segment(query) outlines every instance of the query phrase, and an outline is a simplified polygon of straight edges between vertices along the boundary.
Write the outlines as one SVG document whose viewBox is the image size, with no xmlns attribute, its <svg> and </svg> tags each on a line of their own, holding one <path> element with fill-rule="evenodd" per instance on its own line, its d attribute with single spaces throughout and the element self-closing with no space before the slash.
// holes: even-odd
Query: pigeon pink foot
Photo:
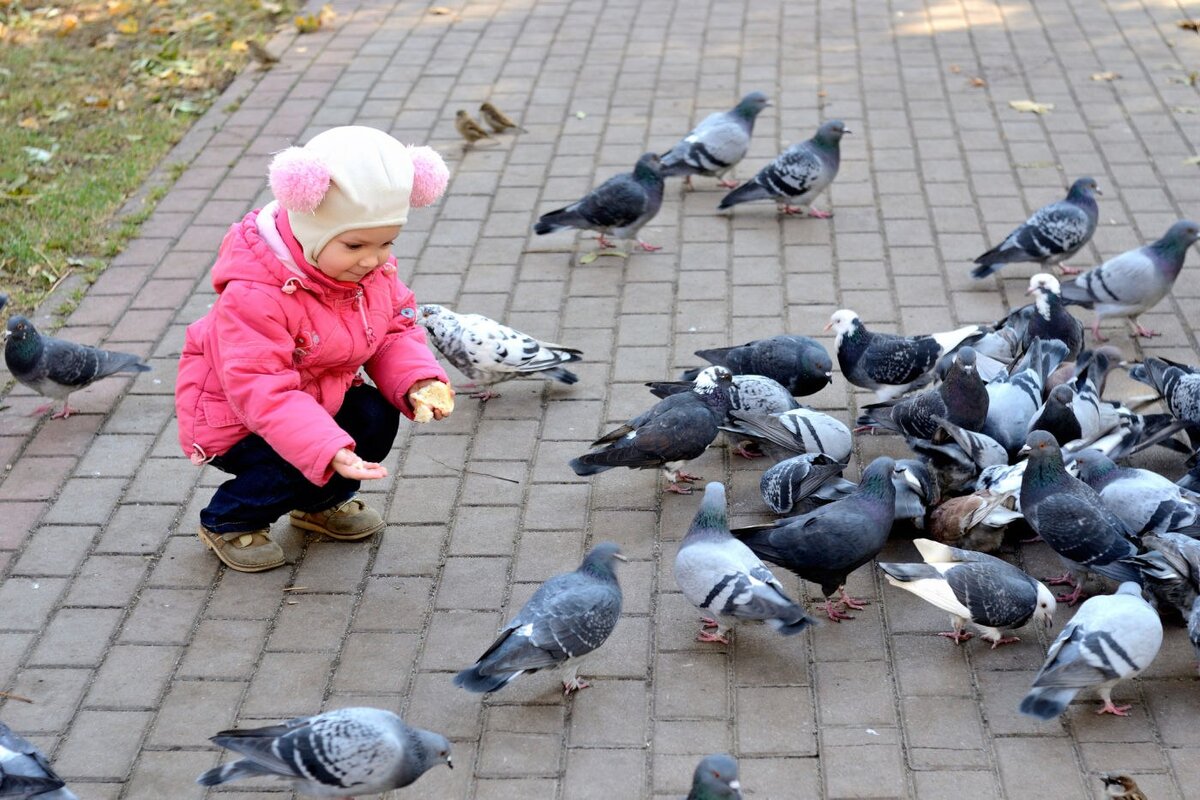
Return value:
<svg viewBox="0 0 1200 800">
<path fill-rule="evenodd" d="M 1083 593 L 1082 582 L 1081 584 L 1076 585 L 1074 590 L 1069 593 L 1056 595 L 1056 600 L 1060 602 L 1064 602 L 1070 607 L 1076 605 L 1082 597 Z"/>
<path fill-rule="evenodd" d="M 1124 717 L 1130 716 L 1129 712 L 1133 705 L 1127 705 L 1121 706 L 1115 705 L 1110 699 L 1105 701 L 1104 705 L 1096 712 L 1099 716 L 1106 713 Z"/>
<path fill-rule="evenodd" d="M 991 649 L 995 650 L 998 646 L 1016 643 L 1020 641 L 1020 638 L 1016 636 L 1011 636 L 1007 637 L 1001 637 L 991 642 Z"/>
<path fill-rule="evenodd" d="M 728 179 L 723 179 L 718 181 L 718 185 L 725 188 L 731 189 L 736 188 L 740 185 L 737 181 Z"/>
<path fill-rule="evenodd" d="M 485 402 L 492 399 L 501 397 L 500 393 L 487 389 L 481 389 L 481 390 L 470 394 L 469 397 L 476 399 L 482 402 Z"/>
<path fill-rule="evenodd" d="M 869 601 L 863 599 L 855 598 L 847 594 L 843 585 L 840 589 L 840 598 L 839 603 L 853 610 L 864 610 Z"/>
<path fill-rule="evenodd" d="M 1066 276 L 1078 275 L 1082 272 L 1082 268 L 1073 267 L 1063 264 L 1059 264 L 1057 268 L 1061 275 Z"/>
<path fill-rule="evenodd" d="M 1077 582 L 1070 571 L 1068 571 L 1057 577 L 1049 577 L 1044 579 L 1047 584 L 1052 586 L 1057 585 L 1065 585 L 1075 587 Z"/>
<path fill-rule="evenodd" d="M 764 457 L 764 453 L 755 451 L 749 448 L 754 443 L 740 442 L 733 451 L 737 455 L 746 459 L 752 459 Z"/>
<path fill-rule="evenodd" d="M 847 613 L 836 606 L 831 598 L 826 598 L 825 605 L 825 611 L 828 618 L 832 621 L 840 623 L 841 620 L 851 620 L 856 617 Z"/>
<path fill-rule="evenodd" d="M 639 239 L 638 238 L 637 244 L 643 251 L 652 252 L 662 250 L 664 246 L 657 245 L 653 245 Z"/>
<path fill-rule="evenodd" d="M 808 214 L 809 216 L 820 219 L 828 219 L 833 217 L 832 212 L 824 211 L 810 207 Z"/>
<path fill-rule="evenodd" d="M 937 633 L 938 636 L 948 638 L 954 641 L 956 645 L 958 645 L 973 638 L 973 634 L 967 631 L 959 630 Z"/>
<path fill-rule="evenodd" d="M 663 492 L 668 492 L 683 495 L 689 495 L 693 494 L 693 488 L 689 485 L 682 485 L 677 482 L 670 482 Z"/>
<path fill-rule="evenodd" d="M 713 633 L 703 629 L 696 637 L 696 642 L 712 643 L 729 644 L 729 640 L 725 635 L 717 633 Z"/>
<path fill-rule="evenodd" d="M 1134 327 L 1135 335 L 1144 338 L 1151 338 L 1162 335 L 1161 333 L 1147 328 L 1138 323 L 1134 322 Z"/>
</svg>

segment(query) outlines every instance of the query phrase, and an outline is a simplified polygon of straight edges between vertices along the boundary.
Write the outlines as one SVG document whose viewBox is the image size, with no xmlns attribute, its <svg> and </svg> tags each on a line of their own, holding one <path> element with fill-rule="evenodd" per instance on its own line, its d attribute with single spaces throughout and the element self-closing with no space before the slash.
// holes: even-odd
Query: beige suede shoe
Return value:
<svg viewBox="0 0 1200 800">
<path fill-rule="evenodd" d="M 294 511 L 290 512 L 291 523 L 296 527 L 323 534 L 337 540 L 350 541 L 366 538 L 384 529 L 385 523 L 379 513 L 370 508 L 361 500 L 353 497 L 343 503 L 321 512 L 310 512 Z"/>
<path fill-rule="evenodd" d="M 281 566 L 286 563 L 285 555 L 280 545 L 271 540 L 269 527 L 255 530 L 224 533 L 216 533 L 200 525 L 198 533 L 200 538 L 217 556 L 221 561 L 233 570 L 250 573 L 265 571 Z"/>
</svg>

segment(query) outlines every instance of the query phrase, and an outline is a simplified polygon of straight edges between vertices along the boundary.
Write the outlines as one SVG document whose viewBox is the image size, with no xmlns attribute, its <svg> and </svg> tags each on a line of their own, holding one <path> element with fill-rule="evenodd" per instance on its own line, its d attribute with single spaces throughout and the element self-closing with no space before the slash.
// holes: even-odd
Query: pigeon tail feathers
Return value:
<svg viewBox="0 0 1200 800">
<path fill-rule="evenodd" d="M 755 181 L 750 181 L 736 188 L 724 196 L 718 205 L 718 210 L 726 209 L 736 205 L 757 200 L 770 199 L 771 195 L 765 187 Z"/>
</svg>

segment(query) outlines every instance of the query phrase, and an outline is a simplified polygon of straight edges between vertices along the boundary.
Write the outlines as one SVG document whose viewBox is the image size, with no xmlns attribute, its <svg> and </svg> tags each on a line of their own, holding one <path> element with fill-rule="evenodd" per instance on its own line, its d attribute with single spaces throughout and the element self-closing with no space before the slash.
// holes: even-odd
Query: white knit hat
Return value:
<svg viewBox="0 0 1200 800">
<path fill-rule="evenodd" d="M 269 168 L 269 182 L 273 193 L 287 213 L 293 234 L 300 244 L 307 260 L 314 265 L 320 252 L 331 239 L 348 230 L 405 225 L 410 206 L 427 206 L 440 197 L 448 182 L 448 171 L 440 156 L 429 147 L 409 148 L 379 129 L 362 126 L 345 126 L 330 129 L 314 137 L 303 147 L 290 147 L 276 155 Z"/>
</svg>

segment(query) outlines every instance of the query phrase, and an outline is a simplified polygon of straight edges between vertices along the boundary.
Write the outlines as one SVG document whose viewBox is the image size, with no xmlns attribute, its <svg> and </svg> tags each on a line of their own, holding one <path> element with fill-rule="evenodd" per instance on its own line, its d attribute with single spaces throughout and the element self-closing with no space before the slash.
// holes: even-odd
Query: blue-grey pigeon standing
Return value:
<svg viewBox="0 0 1200 800">
<path fill-rule="evenodd" d="M 979 326 L 967 326 L 948 332 L 908 337 L 868 330 L 854 310 L 842 309 L 834 313 L 824 329 L 836 331 L 835 346 L 840 369 L 848 382 L 858 387 L 873 390 L 880 401 L 888 401 L 928 382 L 941 355 L 954 349 L 974 337 L 982 336 L 986 331 Z"/>
<path fill-rule="evenodd" d="M 209 770 L 198 777 L 196 782 L 207 787 L 247 778 L 276 777 L 289 782 L 297 793 L 316 797 L 345 797 L 350 791 L 356 795 L 379 794 L 412 784 L 429 769 L 443 763 L 452 768 L 450 742 L 440 734 L 406 725 L 402 719 L 391 711 L 367 707 L 349 707 L 261 728 L 226 730 L 210 738 L 215 743 L 244 757 Z"/>
<path fill-rule="evenodd" d="M 845 609 L 861 609 L 865 601 L 847 595 L 844 585 L 849 574 L 875 557 L 885 545 L 894 520 L 895 511 L 894 460 L 879 456 L 865 469 L 857 489 L 846 497 L 803 515 L 782 519 L 772 524 L 745 527 L 733 531 L 758 557 L 792 571 L 806 580 L 819 584 L 825 597 L 825 611 L 830 620 L 852 619 Z M 835 604 L 831 597 L 839 591 L 841 599 Z"/>
<path fill-rule="evenodd" d="M 643 250 L 650 251 L 662 248 L 640 240 L 638 231 L 660 211 L 664 187 L 661 163 L 657 154 L 647 152 L 639 158 L 632 172 L 614 176 L 571 205 L 543 214 L 534 226 L 535 233 L 541 235 L 569 228 L 598 231 L 600 247 L 611 247 L 605 234 L 610 234 L 619 239 L 634 239 Z"/>
<path fill-rule="evenodd" d="M 581 360 L 583 351 L 557 344 L 541 341 L 487 317 L 477 314 L 459 314 L 438 304 L 421 304 L 417 318 L 427 331 L 431 342 L 445 358 L 461 372 L 476 383 L 471 385 L 480 390 L 472 396 L 485 400 L 500 396 L 489 388 L 498 383 L 519 377 L 536 376 L 550 378 L 569 385 L 577 382 L 579 377 L 561 365 Z"/>
<path fill-rule="evenodd" d="M 615 571 L 616 561 L 627 561 L 614 542 L 601 542 L 586 554 L 576 571 L 553 576 L 542 584 L 474 665 L 457 673 L 453 683 L 467 690 L 480 693 L 497 691 L 523 673 L 571 665 L 569 677 L 563 680 L 564 694 L 588 687 L 588 683 L 578 677 L 578 659 L 600 647 L 614 631 L 621 612 L 622 595 Z"/>
<path fill-rule="evenodd" d="M 776 201 L 783 214 L 801 213 L 806 207 L 808 215 L 820 218 L 829 218 L 831 213 L 812 208 L 811 203 L 835 180 L 840 164 L 840 142 L 844 134 L 849 133 L 841 120 L 831 120 L 822 124 L 812 139 L 791 146 L 744 184 L 730 192 L 719 202 L 718 209 L 726 209 L 742 203 L 770 199 Z"/>
<path fill-rule="evenodd" d="M 1005 264 L 1019 262 L 1034 262 L 1043 266 L 1058 265 L 1064 274 L 1078 271 L 1061 264 L 1084 246 L 1092 238 L 1098 222 L 1098 208 L 1094 194 L 1101 194 L 1094 179 L 1084 176 L 1073 183 L 1065 199 L 1040 208 L 1029 219 L 1014 230 L 998 245 L 975 259 L 977 266 L 972 272 L 972 277 L 979 279 L 992 274 Z"/>
<path fill-rule="evenodd" d="M 729 412 L 732 376 L 726 368 L 713 366 L 704 370 L 694 383 L 691 391 L 671 395 L 659 401 L 655 406 L 593 442 L 591 446 L 600 448 L 568 462 L 577 475 L 586 476 L 618 467 L 645 469 L 661 468 L 670 483 L 666 491 L 687 494 L 692 490 L 679 484 L 700 479 L 681 470 L 682 464 L 703 454 L 719 433 L 719 426 Z"/>
<path fill-rule="evenodd" d="M 52 418 L 66 418 L 76 411 L 67 402 L 70 394 L 85 387 L 98 380 L 119 373 L 136 373 L 152 369 L 137 355 L 101 349 L 40 334 L 29 320 L 17 314 L 8 319 L 4 354 L 7 367 L 19 382 L 40 394 L 63 402 L 63 411 L 52 414 Z M 38 409 L 35 413 L 41 413 L 53 407 L 53 403 Z"/>
<path fill-rule="evenodd" d="M 817 452 L 800 454 L 778 462 L 764 472 L 760 479 L 760 489 L 764 502 L 774 513 L 781 514 L 810 511 L 819 505 L 839 499 L 854 491 L 857 485 L 841 477 L 846 464 L 823 453 Z"/>
<path fill-rule="evenodd" d="M 1136 318 L 1159 303 L 1171 289 L 1183 266 L 1188 248 L 1200 239 L 1200 224 L 1185 220 L 1174 223 L 1162 238 L 1148 245 L 1120 254 L 1062 287 L 1063 301 L 1094 309 L 1095 320 L 1091 330 L 1095 341 L 1106 341 L 1099 331 L 1103 318 L 1120 316 L 1128 318 L 1135 336 L 1152 337 L 1159 334 L 1139 324 Z"/>
<path fill-rule="evenodd" d="M 734 374 L 729 392 L 730 404 L 724 424 L 736 422 L 728 414 L 738 411 L 753 411 L 768 414 L 779 414 L 801 407 L 792 394 L 779 382 L 765 376 L 749 374 L 745 375 Z M 661 398 L 693 390 L 693 381 L 655 381 L 646 384 L 655 396 Z M 763 454 L 748 448 L 753 442 L 738 441 L 733 452 L 745 458 L 757 458 Z"/>
<path fill-rule="evenodd" d="M 728 754 L 712 754 L 704 757 L 694 771 L 692 787 L 685 800 L 741 800 L 738 765 L 736 760 Z"/>
<path fill-rule="evenodd" d="M 733 347 L 698 350 L 694 354 L 712 364 L 727 367 L 735 376 L 754 374 L 772 378 L 785 386 L 793 396 L 806 396 L 816 393 L 832 382 L 832 361 L 826 348 L 811 337 L 796 335 L 781 335 L 752 341 Z M 681 376 L 685 380 L 693 380 L 700 369 L 689 369 Z"/>
<path fill-rule="evenodd" d="M 756 118 L 762 110 L 771 105 L 765 94 L 756 91 L 748 94 L 731 110 L 711 114 L 699 123 L 689 134 L 661 156 L 664 177 L 684 175 L 686 184 L 690 189 L 692 175 L 701 175 L 719 178 L 720 186 L 733 189 L 738 183 L 722 178 L 747 154 Z"/>
<path fill-rule="evenodd" d="M 857 421 L 860 426 L 896 431 L 906 436 L 931 440 L 939 428 L 939 417 L 970 431 L 981 431 L 986 420 L 990 401 L 988 392 L 976 369 L 976 354 L 973 348 L 966 346 L 959 351 L 944 380 L 935 387 L 919 394 L 886 403 L 864 406 L 865 414 Z"/>
<path fill-rule="evenodd" d="M 1104 704 L 1097 712 L 1127 716 L 1131 705 L 1117 706 L 1112 702 L 1111 691 L 1118 681 L 1135 676 L 1148 667 L 1158 653 L 1163 637 L 1162 625 L 1157 613 L 1142 596 L 1142 590 L 1136 582 L 1122 582 L 1115 594 L 1092 597 L 1083 604 L 1049 648 L 1046 660 L 1018 709 L 1023 713 L 1046 721 L 1063 713 L 1078 692 L 1086 688 L 1095 688 Z"/>
<path fill-rule="evenodd" d="M 78 800 L 77 796 L 67 788 L 64 781 L 55 773 L 44 754 L 28 741 L 0 721 L 0 798 L 16 798 L 20 800 Z"/>
<path fill-rule="evenodd" d="M 1122 520 L 1130 531 L 1136 534 L 1174 532 L 1196 536 L 1200 535 L 1200 498 L 1191 493 L 1185 493 L 1176 483 L 1151 470 L 1120 466 L 1097 450 L 1089 448 L 1076 453 L 1073 462 L 1079 478 L 1097 492 L 1107 508 Z"/>
<path fill-rule="evenodd" d="M 889 583 L 910 592 L 952 615 L 953 631 L 938 634 L 952 639 L 957 644 L 972 638 L 973 634 L 964 629 L 968 622 L 980 630 L 982 638 L 994 647 L 1019 641 L 1019 637 L 1002 635 L 1001 629 L 1017 629 L 1032 621 L 1040 622 L 1045 629 L 1052 625 L 1057 602 L 1048 588 L 1018 568 L 994 556 L 952 547 L 927 539 L 915 539 L 914 543 L 925 563 L 878 563 Z"/>
<path fill-rule="evenodd" d="M 691 525 L 677 552 L 674 562 L 674 577 L 683 595 L 701 611 L 713 615 L 702 619 L 703 628 L 696 641 L 728 643 L 726 633 L 740 620 L 763 620 L 784 636 L 797 634 L 814 623 L 801 605 L 787 595 L 782 585 L 749 548 L 730 533 L 726 511 L 725 487 L 719 482 L 710 482 L 706 487 L 703 499 Z"/>
<path fill-rule="evenodd" d="M 1072 605 L 1078 602 L 1083 590 L 1083 579 L 1075 580 L 1072 573 L 1090 571 L 1117 581 L 1138 581 L 1138 570 L 1124 559 L 1137 553 L 1126 524 L 1107 508 L 1095 490 L 1066 471 L 1061 450 L 1053 436 L 1044 431 L 1033 431 L 1027 439 L 1028 455 L 1020 489 L 1021 510 L 1030 526 L 1066 563 L 1069 572 L 1049 583 L 1075 584 L 1074 592 L 1057 598 Z"/>
</svg>

